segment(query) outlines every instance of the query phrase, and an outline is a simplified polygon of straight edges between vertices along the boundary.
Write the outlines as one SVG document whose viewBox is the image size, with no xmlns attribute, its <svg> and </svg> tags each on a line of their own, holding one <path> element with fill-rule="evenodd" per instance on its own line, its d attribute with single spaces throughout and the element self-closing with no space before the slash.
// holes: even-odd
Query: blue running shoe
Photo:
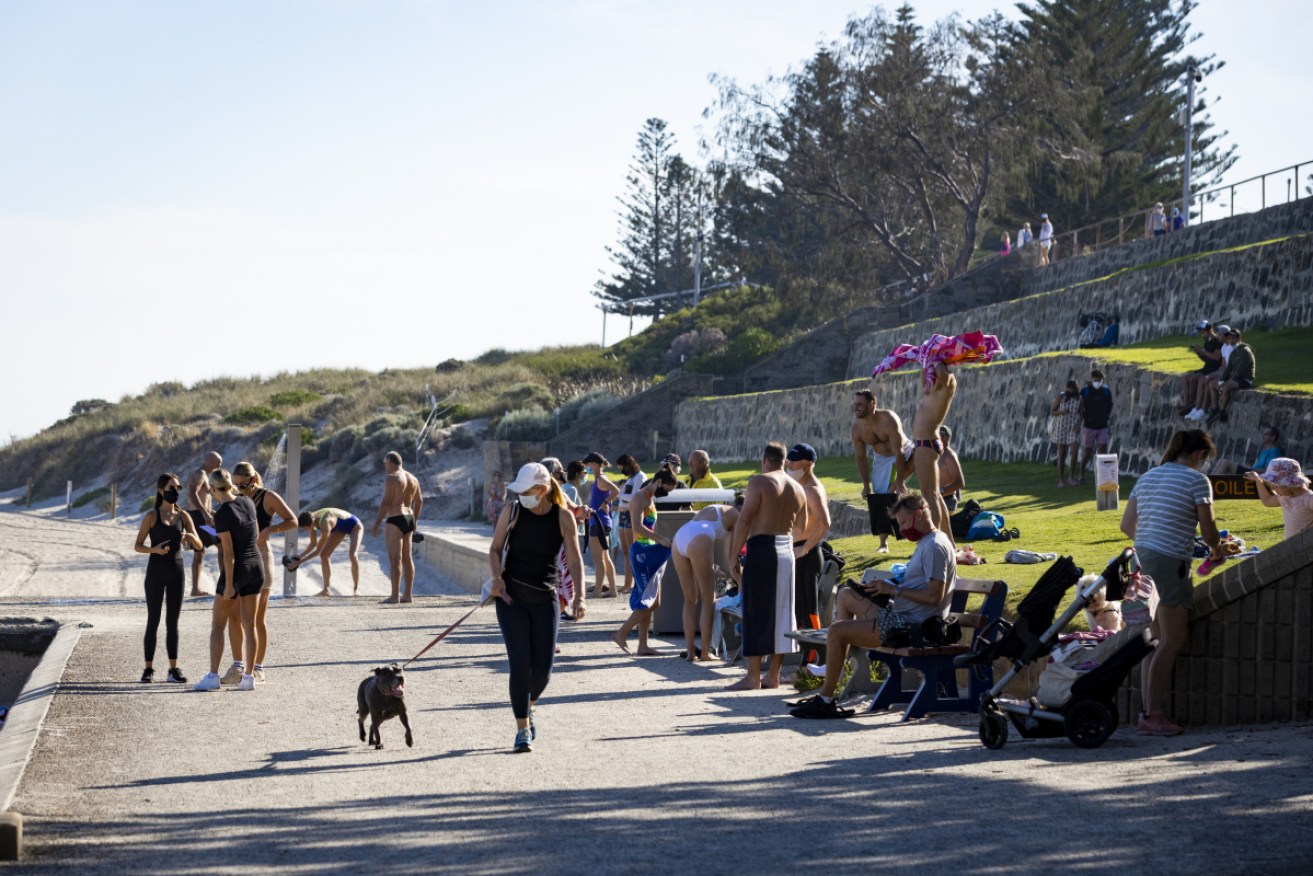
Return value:
<svg viewBox="0 0 1313 876">
<path fill-rule="evenodd" d="M 533 738 L 529 727 L 518 730 L 515 738 L 514 749 L 514 753 L 525 753 L 533 751 L 531 743 Z"/>
<path fill-rule="evenodd" d="M 536 741 L 537 731 L 534 711 L 531 707 L 529 711 L 529 738 L 531 742 Z"/>
</svg>

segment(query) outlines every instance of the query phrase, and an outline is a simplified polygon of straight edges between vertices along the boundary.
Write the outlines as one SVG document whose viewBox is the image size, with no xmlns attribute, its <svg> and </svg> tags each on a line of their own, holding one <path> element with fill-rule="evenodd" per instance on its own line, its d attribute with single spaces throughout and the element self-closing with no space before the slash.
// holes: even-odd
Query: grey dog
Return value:
<svg viewBox="0 0 1313 876">
<path fill-rule="evenodd" d="M 404 676 L 401 667 L 394 663 L 389 666 L 378 667 L 373 670 L 373 674 L 362 681 L 358 689 L 358 718 L 361 741 L 367 741 L 377 749 L 382 749 L 380 725 L 389 718 L 399 717 L 405 731 L 405 742 L 408 747 L 413 747 L 413 739 L 404 700 Z M 371 723 L 367 740 L 364 719 L 368 713 Z"/>
</svg>

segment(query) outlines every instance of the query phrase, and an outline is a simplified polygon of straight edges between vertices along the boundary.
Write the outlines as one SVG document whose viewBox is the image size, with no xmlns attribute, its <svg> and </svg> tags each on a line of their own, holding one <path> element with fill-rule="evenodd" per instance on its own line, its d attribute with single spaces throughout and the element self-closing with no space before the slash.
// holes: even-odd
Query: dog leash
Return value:
<svg viewBox="0 0 1313 876">
<path fill-rule="evenodd" d="M 427 645 L 418 653 L 404 664 L 402 668 L 408 666 L 441 641 L 475 613 L 480 608 L 488 604 L 494 597 L 489 597 L 481 602 L 439 634 Z"/>
</svg>

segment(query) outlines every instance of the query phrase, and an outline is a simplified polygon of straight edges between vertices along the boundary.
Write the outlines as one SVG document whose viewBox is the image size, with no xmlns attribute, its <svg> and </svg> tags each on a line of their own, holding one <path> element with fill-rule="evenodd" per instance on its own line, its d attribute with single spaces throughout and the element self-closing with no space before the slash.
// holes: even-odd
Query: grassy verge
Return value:
<svg viewBox="0 0 1313 876">
<path fill-rule="evenodd" d="M 1308 364 L 1308 350 L 1313 334 L 1308 328 L 1290 328 L 1278 330 L 1246 332 L 1243 340 L 1254 348 L 1257 361 L 1258 388 L 1269 392 L 1303 394 L 1313 394 L 1313 373 Z M 1179 374 L 1199 368 L 1200 361 L 1187 347 L 1199 344 L 1198 335 L 1183 335 L 1094 351 L 1070 351 L 1062 354 L 1090 355 L 1102 362 L 1124 363 L 1160 372 Z"/>
<path fill-rule="evenodd" d="M 1090 572 L 1100 571 L 1112 556 L 1129 543 L 1119 530 L 1120 512 L 1096 511 L 1093 487 L 1057 489 L 1054 467 L 1040 464 L 962 461 L 969 488 L 965 493 L 987 509 L 1004 515 L 1008 526 L 1020 529 L 1022 539 L 1003 543 L 974 542 L 977 552 L 988 561 L 984 566 L 959 568 L 959 574 L 1003 580 L 1009 585 L 1009 610 L 1028 592 L 1047 565 L 1018 565 L 1003 563 L 1004 555 L 1012 548 L 1071 555 L 1076 563 Z M 1269 509 L 1254 501 L 1223 501 L 1216 505 L 1219 524 L 1260 548 L 1270 547 L 1282 539 L 1282 521 L 1279 509 Z M 907 541 L 894 541 L 888 555 L 877 554 L 878 540 L 871 536 L 837 539 L 833 543 L 848 561 L 844 575 L 858 576 L 866 568 L 908 560 L 912 548 Z M 860 485 L 851 458 L 822 459 L 816 469 L 832 498 L 856 503 L 860 501 Z M 716 467 L 718 475 L 727 487 L 741 488 L 758 467 L 742 463 Z M 1122 484 L 1123 508 L 1134 482 L 1127 477 Z"/>
</svg>

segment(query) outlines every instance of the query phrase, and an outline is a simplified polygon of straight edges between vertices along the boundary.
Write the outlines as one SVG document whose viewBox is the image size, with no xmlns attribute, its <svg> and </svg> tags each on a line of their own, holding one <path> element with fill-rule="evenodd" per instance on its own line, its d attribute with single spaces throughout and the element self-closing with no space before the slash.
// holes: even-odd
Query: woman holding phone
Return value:
<svg viewBox="0 0 1313 876">
<path fill-rule="evenodd" d="M 175 473 L 165 473 L 158 478 L 154 508 L 143 517 L 134 548 L 135 552 L 149 555 L 145 583 L 145 590 L 148 612 L 144 644 L 145 667 L 141 679 L 142 684 L 154 681 L 153 659 L 156 649 L 158 628 L 163 608 L 167 605 L 166 622 L 166 648 L 170 665 L 166 680 L 175 683 L 186 683 L 187 679 L 177 666 L 179 637 L 178 624 L 185 588 L 185 573 L 182 549 L 184 543 L 197 550 L 201 550 L 201 543 L 190 516 L 178 506 L 181 481 Z"/>
</svg>

